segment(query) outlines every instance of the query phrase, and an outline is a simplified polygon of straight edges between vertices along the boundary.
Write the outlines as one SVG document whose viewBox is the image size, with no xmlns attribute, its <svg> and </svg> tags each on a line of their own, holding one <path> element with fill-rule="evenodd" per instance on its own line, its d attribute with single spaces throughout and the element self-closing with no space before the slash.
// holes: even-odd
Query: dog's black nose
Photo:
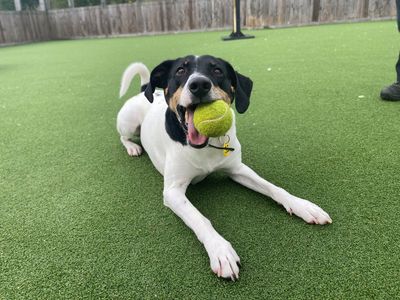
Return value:
<svg viewBox="0 0 400 300">
<path fill-rule="evenodd" d="M 210 80 L 204 77 L 200 77 L 192 80 L 189 85 L 189 89 L 192 94 L 197 97 L 200 98 L 206 95 L 210 90 L 212 85 Z"/>
</svg>

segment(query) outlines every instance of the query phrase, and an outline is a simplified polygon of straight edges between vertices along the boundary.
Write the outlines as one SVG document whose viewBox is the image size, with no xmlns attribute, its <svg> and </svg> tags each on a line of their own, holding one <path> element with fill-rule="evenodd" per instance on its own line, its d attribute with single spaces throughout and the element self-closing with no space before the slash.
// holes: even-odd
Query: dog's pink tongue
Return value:
<svg viewBox="0 0 400 300">
<path fill-rule="evenodd" d="M 194 111 L 188 110 L 188 115 L 187 113 L 188 119 L 187 121 L 188 125 L 188 138 L 191 144 L 194 145 L 200 145 L 204 144 L 207 140 L 207 137 L 203 135 L 200 134 L 197 130 L 194 125 L 193 120 Z"/>
</svg>

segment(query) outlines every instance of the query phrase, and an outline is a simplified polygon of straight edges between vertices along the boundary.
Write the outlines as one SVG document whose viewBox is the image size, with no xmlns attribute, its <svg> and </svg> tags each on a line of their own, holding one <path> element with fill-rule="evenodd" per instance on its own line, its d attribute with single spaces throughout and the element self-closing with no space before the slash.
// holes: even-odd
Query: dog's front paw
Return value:
<svg viewBox="0 0 400 300">
<path fill-rule="evenodd" d="M 315 204 L 307 200 L 305 200 L 289 194 L 285 195 L 285 201 L 282 203 L 287 211 L 291 214 L 294 214 L 301 218 L 305 221 L 310 224 L 317 224 L 321 225 L 328 224 L 332 223 L 332 219 L 330 217 L 325 211 Z"/>
<path fill-rule="evenodd" d="M 233 248 L 231 244 L 223 238 L 219 236 L 211 239 L 204 243 L 205 247 L 210 259 L 210 265 L 212 270 L 218 277 L 229 278 L 233 281 L 237 280 L 239 277 L 239 271 L 240 259 L 236 252 Z"/>
</svg>

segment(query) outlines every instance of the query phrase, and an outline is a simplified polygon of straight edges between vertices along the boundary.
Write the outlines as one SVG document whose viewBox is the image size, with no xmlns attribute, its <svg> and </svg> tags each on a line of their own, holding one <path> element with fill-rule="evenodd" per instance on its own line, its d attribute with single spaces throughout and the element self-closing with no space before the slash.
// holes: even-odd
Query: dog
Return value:
<svg viewBox="0 0 400 300">
<path fill-rule="evenodd" d="M 271 198 L 283 206 L 289 214 L 295 214 L 308 223 L 317 224 L 327 224 L 332 222 L 330 216 L 318 206 L 308 201 L 292 195 L 262 178 L 241 161 L 241 146 L 237 137 L 234 117 L 231 127 L 224 137 L 216 138 L 209 138 L 199 133 L 193 125 L 193 115 L 197 105 L 221 99 L 230 105 L 234 104 L 237 112 L 242 114 L 248 109 L 253 84 L 252 80 L 236 71 L 227 61 L 209 55 L 199 56 L 190 56 L 164 61 L 153 69 L 151 73 L 143 63 L 133 63 L 123 73 L 120 90 L 120 97 L 124 96 L 134 76 L 139 74 L 141 81 L 141 93 L 126 101 L 117 116 L 117 128 L 122 143 L 130 156 L 139 156 L 143 151 L 141 146 L 133 142 L 132 138 L 140 136 L 141 143 L 155 167 L 164 176 L 163 200 L 165 205 L 181 218 L 186 225 L 191 228 L 209 255 L 211 270 L 218 276 L 236 281 L 239 277 L 240 259 L 230 242 L 226 240 L 215 230 L 210 221 L 193 206 L 185 194 L 187 187 L 202 180 L 209 174 L 215 171 L 223 171 L 234 181 Z"/>
</svg>

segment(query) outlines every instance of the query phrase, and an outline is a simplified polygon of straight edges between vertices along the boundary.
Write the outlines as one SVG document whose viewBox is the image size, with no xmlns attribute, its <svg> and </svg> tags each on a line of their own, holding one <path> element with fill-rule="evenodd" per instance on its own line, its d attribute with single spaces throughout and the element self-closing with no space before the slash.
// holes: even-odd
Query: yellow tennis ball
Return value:
<svg viewBox="0 0 400 300">
<path fill-rule="evenodd" d="M 229 130 L 232 125 L 232 118 L 233 120 L 232 112 L 229 106 L 225 101 L 221 100 L 216 100 L 210 103 L 198 105 L 194 112 L 193 120 L 195 128 L 197 129 L 199 133 L 205 136 L 210 137 L 217 137 L 222 136 Z"/>
</svg>

